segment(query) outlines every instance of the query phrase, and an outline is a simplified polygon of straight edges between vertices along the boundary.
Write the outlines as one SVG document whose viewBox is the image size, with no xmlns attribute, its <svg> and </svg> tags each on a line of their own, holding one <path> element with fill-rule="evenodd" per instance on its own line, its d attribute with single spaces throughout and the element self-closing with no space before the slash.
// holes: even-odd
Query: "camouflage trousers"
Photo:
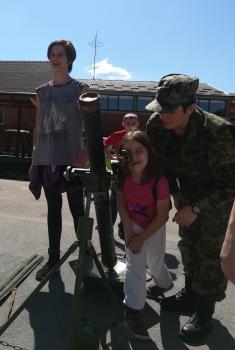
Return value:
<svg viewBox="0 0 235 350">
<path fill-rule="evenodd" d="M 225 298 L 225 291 L 227 286 L 227 282 L 221 269 L 220 253 L 224 238 L 230 214 L 232 203 L 228 203 L 215 210 L 212 215 L 199 215 L 197 219 L 188 227 L 179 226 L 179 233 L 180 239 L 178 243 L 178 246 L 180 250 L 185 273 L 185 277 L 192 281 L 192 288 L 196 293 L 214 301 L 220 301 Z"/>
</svg>

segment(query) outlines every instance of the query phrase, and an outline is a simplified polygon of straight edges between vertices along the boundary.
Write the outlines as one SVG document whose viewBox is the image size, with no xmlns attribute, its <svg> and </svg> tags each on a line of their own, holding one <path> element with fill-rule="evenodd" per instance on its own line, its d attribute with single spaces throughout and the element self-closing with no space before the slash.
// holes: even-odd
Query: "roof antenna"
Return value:
<svg viewBox="0 0 235 350">
<path fill-rule="evenodd" d="M 95 39 L 91 42 L 87 43 L 91 46 L 94 47 L 94 58 L 93 63 L 94 61 L 93 66 L 93 80 L 95 80 L 95 76 L 96 62 L 96 56 L 97 48 L 103 45 L 103 42 L 101 42 L 97 41 L 97 30 L 96 32 Z"/>
</svg>

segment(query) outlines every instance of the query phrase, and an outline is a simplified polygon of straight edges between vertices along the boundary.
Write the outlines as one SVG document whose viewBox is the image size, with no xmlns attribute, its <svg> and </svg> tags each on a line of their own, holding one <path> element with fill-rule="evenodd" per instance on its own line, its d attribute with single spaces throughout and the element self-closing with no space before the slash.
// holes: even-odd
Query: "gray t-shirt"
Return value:
<svg viewBox="0 0 235 350">
<path fill-rule="evenodd" d="M 36 133 L 36 148 L 33 152 L 32 161 L 32 165 L 66 165 L 73 164 L 79 153 L 84 148 L 83 143 L 82 130 L 83 132 L 83 123 L 81 114 L 79 110 L 78 101 L 81 91 L 84 92 L 88 89 L 87 85 L 72 78 L 68 83 L 58 86 L 54 86 L 52 81 L 38 88 L 37 91 L 40 103 L 40 110 L 39 121 Z"/>
</svg>

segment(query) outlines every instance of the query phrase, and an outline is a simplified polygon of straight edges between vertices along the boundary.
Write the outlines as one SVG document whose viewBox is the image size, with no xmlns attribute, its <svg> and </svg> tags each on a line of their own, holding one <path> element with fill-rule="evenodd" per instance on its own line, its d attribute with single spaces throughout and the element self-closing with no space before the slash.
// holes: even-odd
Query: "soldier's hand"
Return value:
<svg viewBox="0 0 235 350">
<path fill-rule="evenodd" d="M 193 213 L 190 205 L 186 205 L 186 206 L 180 208 L 176 213 L 172 221 L 175 222 L 180 225 L 184 226 L 188 226 L 193 223 L 196 218 L 197 218 L 197 214 Z"/>
<path fill-rule="evenodd" d="M 229 228 L 228 228 L 221 251 L 220 255 L 221 261 L 221 266 L 224 273 L 227 279 L 231 281 L 234 285 L 235 283 L 235 232 L 234 232 Z"/>
<path fill-rule="evenodd" d="M 178 210 L 183 207 L 187 205 L 188 203 L 189 205 L 189 201 L 186 200 L 181 192 L 178 192 L 177 194 L 173 196 L 174 204 L 175 208 Z"/>
</svg>

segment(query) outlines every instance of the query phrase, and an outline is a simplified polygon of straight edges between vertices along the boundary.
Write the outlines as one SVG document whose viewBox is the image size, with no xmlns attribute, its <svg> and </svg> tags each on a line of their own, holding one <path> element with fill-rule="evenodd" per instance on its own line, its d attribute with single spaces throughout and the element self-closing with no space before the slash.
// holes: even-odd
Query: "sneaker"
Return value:
<svg viewBox="0 0 235 350">
<path fill-rule="evenodd" d="M 164 296 L 164 292 L 165 293 L 173 288 L 174 284 L 172 282 L 168 288 L 162 288 L 157 285 L 151 285 L 147 287 L 146 292 L 146 297 L 150 299 L 158 299 L 160 297 Z"/>
<path fill-rule="evenodd" d="M 149 341 L 150 339 L 149 334 L 140 317 L 140 312 L 139 310 L 135 310 L 125 306 L 125 319 L 127 324 L 130 328 L 132 330 L 134 338 L 140 340 L 145 341 Z"/>
<path fill-rule="evenodd" d="M 121 240 L 125 240 L 125 232 L 124 227 L 122 222 L 120 221 L 118 225 L 118 235 Z"/>
<path fill-rule="evenodd" d="M 47 262 L 42 268 L 37 271 L 36 276 L 36 280 L 38 281 L 42 281 L 47 275 L 51 269 L 52 269 L 55 264 L 53 265 L 49 264 L 49 262 Z M 57 273 L 59 270 L 58 268 Z"/>
</svg>

